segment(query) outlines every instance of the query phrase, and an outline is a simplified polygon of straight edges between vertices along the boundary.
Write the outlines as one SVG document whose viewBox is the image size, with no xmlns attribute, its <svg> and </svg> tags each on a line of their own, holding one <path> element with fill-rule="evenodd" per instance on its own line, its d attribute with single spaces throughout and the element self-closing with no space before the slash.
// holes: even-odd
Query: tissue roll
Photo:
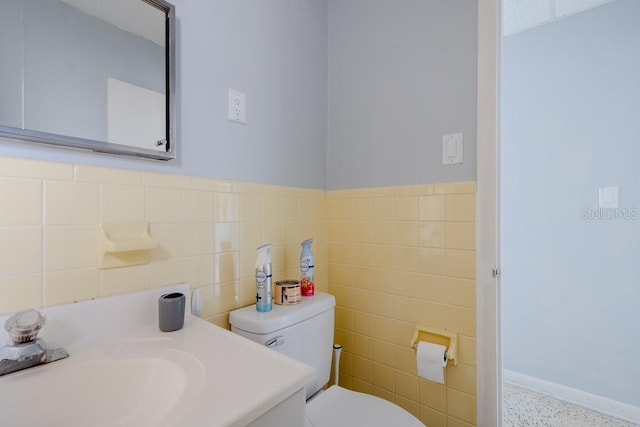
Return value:
<svg viewBox="0 0 640 427">
<path fill-rule="evenodd" d="M 437 344 L 419 341 L 417 348 L 417 368 L 419 376 L 428 380 L 443 384 L 444 384 L 444 368 L 446 365 L 446 353 L 447 347 Z"/>
</svg>

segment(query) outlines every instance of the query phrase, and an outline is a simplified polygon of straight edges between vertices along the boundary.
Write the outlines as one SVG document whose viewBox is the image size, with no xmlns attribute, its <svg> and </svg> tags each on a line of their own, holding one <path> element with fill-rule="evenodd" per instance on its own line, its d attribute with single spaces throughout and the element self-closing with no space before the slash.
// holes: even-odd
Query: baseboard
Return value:
<svg viewBox="0 0 640 427">
<path fill-rule="evenodd" d="M 543 380 L 512 371 L 504 369 L 502 378 L 504 382 L 539 393 L 543 395 L 574 404 L 608 415 L 634 423 L 640 424 L 640 408 L 632 405 L 592 394 L 576 389 Z"/>
</svg>

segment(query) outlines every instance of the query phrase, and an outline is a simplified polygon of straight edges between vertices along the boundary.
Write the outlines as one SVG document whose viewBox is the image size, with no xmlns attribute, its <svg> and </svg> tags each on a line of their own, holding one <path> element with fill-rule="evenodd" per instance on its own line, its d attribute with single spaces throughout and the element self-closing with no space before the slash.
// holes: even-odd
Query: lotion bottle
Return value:
<svg viewBox="0 0 640 427">
<path fill-rule="evenodd" d="M 314 261 L 311 246 L 313 239 L 307 239 L 301 243 L 302 249 L 300 257 L 301 293 L 304 296 L 313 296 L 315 291 L 314 288 Z"/>
<path fill-rule="evenodd" d="M 260 312 L 267 312 L 272 310 L 272 266 L 270 256 L 270 252 L 271 244 L 266 244 L 257 248 L 258 253 L 257 257 L 255 270 L 256 288 L 256 309 Z"/>
</svg>

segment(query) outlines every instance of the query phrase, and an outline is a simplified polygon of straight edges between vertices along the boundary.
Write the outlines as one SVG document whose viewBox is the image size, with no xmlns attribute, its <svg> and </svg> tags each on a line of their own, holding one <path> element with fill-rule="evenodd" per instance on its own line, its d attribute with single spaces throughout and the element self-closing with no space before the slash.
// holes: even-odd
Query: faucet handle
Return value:
<svg viewBox="0 0 640 427">
<path fill-rule="evenodd" d="M 14 345 L 31 342 L 35 340 L 39 331 L 46 324 L 46 317 L 38 311 L 34 309 L 30 309 L 16 313 L 7 319 L 5 323 L 5 328 L 8 333 L 10 338 Z"/>
</svg>

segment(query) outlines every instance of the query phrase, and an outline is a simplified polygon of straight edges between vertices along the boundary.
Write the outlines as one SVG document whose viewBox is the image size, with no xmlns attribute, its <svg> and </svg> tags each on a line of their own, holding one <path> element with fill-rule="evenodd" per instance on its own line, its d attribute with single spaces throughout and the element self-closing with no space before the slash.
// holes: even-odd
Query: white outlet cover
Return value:
<svg viewBox="0 0 640 427">
<path fill-rule="evenodd" d="M 229 87 L 228 96 L 228 119 L 231 121 L 242 124 L 246 124 L 246 95 L 243 93 Z"/>
<path fill-rule="evenodd" d="M 617 209 L 619 206 L 619 187 L 615 186 L 616 187 L 599 187 L 599 207 L 606 209 Z"/>
</svg>

